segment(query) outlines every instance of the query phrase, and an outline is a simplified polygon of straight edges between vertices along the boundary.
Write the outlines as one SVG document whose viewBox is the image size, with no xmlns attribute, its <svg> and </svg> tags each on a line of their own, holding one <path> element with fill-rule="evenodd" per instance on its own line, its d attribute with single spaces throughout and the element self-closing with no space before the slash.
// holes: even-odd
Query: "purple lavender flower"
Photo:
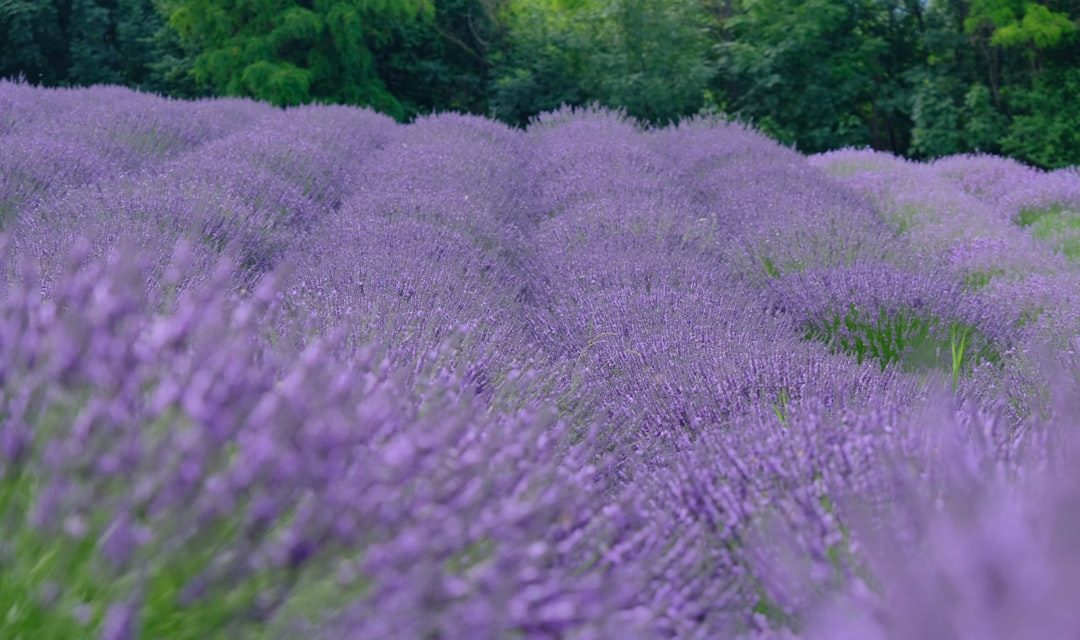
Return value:
<svg viewBox="0 0 1080 640">
<path fill-rule="evenodd" d="M 0 497 L 0 636 L 120 638 L 229 636 L 563 638 L 1071 637 L 1076 634 L 1075 469 L 1075 400 L 1080 382 L 1080 290 L 1068 227 L 1078 204 L 1076 171 L 1040 172 L 997 158 L 969 155 L 922 165 L 872 151 L 845 150 L 806 158 L 742 126 L 704 117 L 653 130 L 604 108 L 562 109 L 519 131 L 478 117 L 442 114 L 400 125 L 364 109 L 318 106 L 280 110 L 242 100 L 179 102 L 116 88 L 44 89 L 0 81 Z"/>
</svg>

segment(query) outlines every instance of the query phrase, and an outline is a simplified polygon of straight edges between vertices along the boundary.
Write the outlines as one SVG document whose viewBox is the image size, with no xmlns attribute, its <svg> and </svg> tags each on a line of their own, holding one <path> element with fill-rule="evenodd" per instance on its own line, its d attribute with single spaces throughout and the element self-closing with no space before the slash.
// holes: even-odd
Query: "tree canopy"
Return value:
<svg viewBox="0 0 1080 640">
<path fill-rule="evenodd" d="M 367 105 L 399 117 L 404 110 L 377 73 L 373 50 L 388 44 L 394 22 L 410 20 L 433 9 L 427 0 L 176 0 L 169 8 L 169 23 L 182 39 L 199 50 L 192 67 L 192 77 L 223 95 L 250 96 L 280 105 L 294 105 L 317 100 Z"/>
</svg>

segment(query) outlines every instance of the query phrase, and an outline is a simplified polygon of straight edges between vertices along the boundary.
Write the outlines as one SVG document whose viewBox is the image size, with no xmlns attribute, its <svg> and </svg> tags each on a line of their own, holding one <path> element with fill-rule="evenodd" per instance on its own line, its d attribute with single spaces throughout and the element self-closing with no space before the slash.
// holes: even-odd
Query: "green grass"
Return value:
<svg viewBox="0 0 1080 640">
<path fill-rule="evenodd" d="M 3 568 L 3 576 L 0 580 L 0 637 L 15 640 L 41 638 L 74 638 L 90 636 L 90 630 L 99 624 L 104 614 L 105 591 L 121 588 L 108 580 L 95 561 L 95 544 L 90 536 L 77 541 L 60 534 L 47 536 L 33 528 L 28 521 L 39 489 L 37 477 L 19 468 L 9 468 L 0 482 L 0 524 L 2 528 L 0 546 L 0 564 Z M 74 612 L 84 606 L 88 615 L 85 623 L 77 618 Z"/>
<path fill-rule="evenodd" d="M 904 234 L 915 226 L 916 222 L 919 217 L 919 208 L 914 205 L 909 204 L 889 213 L 885 216 L 888 223 L 896 229 L 898 234 Z"/>
<path fill-rule="evenodd" d="M 0 200 L 0 230 L 2 230 L 5 225 L 6 221 L 14 216 L 17 210 L 19 203 L 18 199 L 10 199 Z"/>
<path fill-rule="evenodd" d="M 804 339 L 826 343 L 832 352 L 854 356 L 857 362 L 877 361 L 883 370 L 890 365 L 898 365 L 909 371 L 939 369 L 949 373 L 955 388 L 962 375 L 976 363 L 982 361 L 996 362 L 1000 359 L 996 351 L 975 327 L 961 322 L 946 322 L 938 318 L 902 310 L 891 314 L 882 309 L 875 313 L 867 312 L 851 305 L 843 315 L 836 313 L 825 323 L 812 323 L 805 328 Z"/>
<path fill-rule="evenodd" d="M 996 268 L 974 271 L 964 274 L 963 279 L 964 288 L 970 291 L 975 291 L 986 287 L 994 278 L 1006 274 L 1005 270 Z"/>
<path fill-rule="evenodd" d="M 767 256 L 762 256 L 761 260 L 764 273 L 769 278 L 776 278 L 785 274 L 798 273 L 806 270 L 806 265 L 799 261 L 792 260 L 782 264 L 778 264 Z"/>
<path fill-rule="evenodd" d="M 754 613 L 762 616 L 767 620 L 782 627 L 798 629 L 798 621 L 789 616 L 777 602 L 769 596 L 767 592 L 762 587 L 758 586 L 756 590 L 757 599 L 753 608 Z"/>
<path fill-rule="evenodd" d="M 302 619 L 314 624 L 319 623 L 328 613 L 341 610 L 366 596 L 370 591 L 372 585 L 370 580 L 360 575 L 353 568 L 347 572 L 355 574 L 351 579 L 343 579 L 341 573 L 335 570 L 307 571 L 299 579 L 290 597 L 281 607 L 273 620 L 285 624 Z M 258 633 L 252 633 L 257 638 L 280 638 L 284 636 L 274 634 L 275 623 L 270 621 L 265 629 L 258 629 Z M 356 559 L 340 560 L 337 567 L 342 567 L 344 563 L 357 564 Z"/>
<path fill-rule="evenodd" d="M 772 409 L 780 424 L 786 427 L 788 421 L 790 397 L 787 389 L 782 388 L 777 394 L 776 401 L 772 403 Z"/>
<path fill-rule="evenodd" d="M 863 311 L 851 304 L 844 314 L 833 313 L 831 319 L 823 323 L 812 323 L 806 327 L 804 338 L 827 343 L 832 351 L 854 356 L 858 364 L 871 359 L 878 361 L 883 369 L 890 364 L 898 363 L 910 350 L 916 349 L 928 340 L 933 323 L 919 315 L 901 312 L 891 315 L 882 310 L 875 316 Z"/>
<path fill-rule="evenodd" d="M 771 259 L 767 256 L 762 258 L 762 264 L 765 274 L 770 278 L 774 278 L 780 276 L 780 271 Z"/>
<path fill-rule="evenodd" d="M 315 557 L 302 572 L 287 568 L 268 568 L 251 571 L 220 565 L 223 552 L 256 544 L 289 525 L 291 514 L 286 512 L 262 531 L 252 531 L 244 522 L 245 506 L 241 504 L 225 515 L 201 525 L 194 536 L 185 540 L 157 538 L 138 551 L 130 564 L 117 568 L 99 553 L 98 544 L 111 523 L 116 506 L 108 497 L 123 495 L 128 478 L 123 477 L 96 483 L 94 494 L 106 497 L 103 503 L 86 505 L 83 511 L 84 533 L 76 538 L 63 531 L 61 526 L 36 526 L 31 519 L 47 481 L 38 461 L 44 443 L 63 434 L 85 403 L 85 394 L 72 393 L 41 410 L 33 424 L 35 440 L 25 461 L 0 468 L 0 638 L 7 640 L 96 638 L 110 604 L 135 599 L 140 603 L 139 620 L 140 637 L 191 640 L 265 637 L 268 632 L 264 621 L 255 615 L 258 599 L 279 594 L 290 612 L 317 606 L 310 597 L 291 604 L 297 585 L 312 585 L 306 574 L 316 575 L 316 583 L 326 576 L 325 561 Z M 184 508 L 152 517 L 136 509 L 132 514 L 141 524 L 160 532 L 183 531 Z M 145 425 L 147 437 L 152 440 L 186 426 L 181 416 L 167 415 Z M 184 600 L 180 596 L 196 578 L 213 574 L 208 586 L 199 596 Z M 223 447 L 215 467 L 229 466 L 235 453 Z"/>
<path fill-rule="evenodd" d="M 186 587 L 199 577 L 214 571 L 222 551 L 242 541 L 247 534 L 238 514 L 230 516 L 201 529 L 195 538 L 175 547 L 153 544 L 142 550 L 130 567 L 116 568 L 98 553 L 97 543 L 108 524 L 109 513 L 89 510 L 86 534 L 77 540 L 60 531 L 36 528 L 27 521 L 40 489 L 32 472 L 9 473 L 0 483 L 0 514 L 3 540 L 0 550 L 3 577 L 0 581 L 0 638 L 16 640 L 95 638 L 110 604 L 140 596 L 139 627 L 142 637 L 184 640 L 251 638 L 264 637 L 269 629 L 256 613 L 258 600 L 270 594 L 282 597 L 282 612 L 316 614 L 330 599 L 308 593 L 326 594 L 333 590 L 318 562 L 301 572 L 286 568 L 269 568 L 213 581 L 204 592 L 186 602 L 181 598 Z M 276 524 L 284 527 L 287 517 Z"/>
<path fill-rule="evenodd" d="M 1068 209 L 1061 203 L 1047 207 L 1041 208 L 1029 208 L 1022 210 L 1015 220 L 1017 225 L 1030 229 L 1033 236 L 1049 244 L 1057 251 L 1073 262 L 1080 262 L 1080 211 Z"/>
<path fill-rule="evenodd" d="M 1059 252 L 1071 261 L 1076 262 L 1080 261 L 1080 213 L 1072 213 L 1064 212 L 1058 215 L 1044 216 L 1032 225 L 1032 230 L 1035 237 L 1048 242 Z"/>
<path fill-rule="evenodd" d="M 1059 215 L 1063 209 L 1062 205 L 1058 204 L 1047 207 L 1039 208 L 1031 207 L 1022 209 L 1013 221 L 1021 227 L 1030 227 L 1043 217 Z"/>
</svg>

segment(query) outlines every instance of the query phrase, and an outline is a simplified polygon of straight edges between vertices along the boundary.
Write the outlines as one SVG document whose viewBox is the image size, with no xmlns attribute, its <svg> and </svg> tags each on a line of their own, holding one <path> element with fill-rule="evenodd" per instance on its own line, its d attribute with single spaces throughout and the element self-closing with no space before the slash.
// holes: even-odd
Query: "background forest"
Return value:
<svg viewBox="0 0 1080 640">
<path fill-rule="evenodd" d="M 0 0 L 0 77 L 19 77 L 44 86 L 120 84 L 176 97 L 249 96 L 285 106 L 319 101 L 370 106 L 403 121 L 423 113 L 452 110 L 488 115 L 517 125 L 562 104 L 600 103 L 657 125 L 705 111 L 749 122 L 766 133 L 805 152 L 861 145 L 921 159 L 974 151 L 1004 154 L 1047 169 L 1080 163 L 1080 2 L 1069 0 Z"/>
</svg>

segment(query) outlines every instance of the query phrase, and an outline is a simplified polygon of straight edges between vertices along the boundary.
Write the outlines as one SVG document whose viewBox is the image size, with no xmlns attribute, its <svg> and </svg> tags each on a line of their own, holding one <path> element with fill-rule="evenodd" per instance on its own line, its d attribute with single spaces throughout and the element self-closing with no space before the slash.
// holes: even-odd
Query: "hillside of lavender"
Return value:
<svg viewBox="0 0 1080 640">
<path fill-rule="evenodd" d="M 740 125 L 700 118 L 656 130 L 599 108 L 548 112 L 523 131 L 473 116 L 436 115 L 404 125 L 372 112 L 339 106 L 272 107 L 242 100 L 175 101 L 118 88 L 45 89 L 3 81 L 0 93 L 0 637 L 7 639 L 261 638 L 364 639 L 548 638 L 1051 639 L 1080 637 L 1080 219 L 1080 170 L 1043 172 L 994 156 L 960 156 L 922 164 L 863 149 L 805 157 Z"/>
</svg>

